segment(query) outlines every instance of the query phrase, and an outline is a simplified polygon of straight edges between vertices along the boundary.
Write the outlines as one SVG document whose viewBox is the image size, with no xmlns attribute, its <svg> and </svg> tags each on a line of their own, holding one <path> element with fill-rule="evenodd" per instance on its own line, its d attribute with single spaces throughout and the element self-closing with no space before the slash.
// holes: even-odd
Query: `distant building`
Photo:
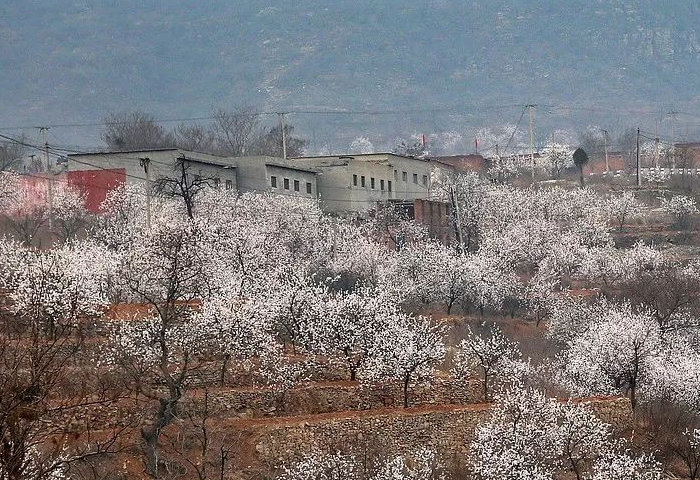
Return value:
<svg viewBox="0 0 700 480">
<path fill-rule="evenodd" d="M 470 172 L 485 173 L 488 169 L 488 161 L 480 154 L 467 154 L 465 155 L 455 155 L 431 157 L 434 161 L 448 165 L 454 168 L 456 172 L 463 173 Z"/>
<path fill-rule="evenodd" d="M 413 207 L 413 217 L 416 222 L 423 225 L 427 228 L 430 237 L 439 241 L 445 245 L 451 245 L 454 241 L 454 231 L 450 220 L 451 216 L 451 204 L 444 202 L 431 200 L 415 199 Z"/>
<path fill-rule="evenodd" d="M 69 155 L 67 162 L 67 172 L 68 182 L 85 193 L 87 206 L 91 211 L 98 211 L 108 192 L 122 184 L 144 183 L 147 179 L 144 164 L 148 163 L 150 180 L 154 182 L 162 178 L 180 178 L 183 167 L 189 177 L 205 179 L 213 187 L 244 192 L 249 191 L 270 191 L 282 194 L 312 198 L 317 196 L 316 171 L 305 166 L 273 157 L 225 157 L 173 148 L 112 152 L 104 152 Z"/>
<path fill-rule="evenodd" d="M 316 169 L 319 176 L 318 184 L 320 201 L 324 210 L 337 213 L 359 212 L 370 208 L 378 202 L 398 202 L 429 198 L 432 186 L 431 177 L 436 169 L 453 171 L 455 167 L 427 159 L 419 159 L 388 153 L 302 157 L 289 159 L 297 164 Z"/>
<path fill-rule="evenodd" d="M 67 164 L 67 181 L 85 192 L 89 209 L 96 212 L 109 191 L 122 184 L 144 183 L 146 179 L 145 164 L 149 167 L 149 176 L 151 183 L 163 178 L 180 179 L 184 169 L 187 177 L 205 179 L 211 186 L 228 190 L 265 192 L 319 199 L 324 211 L 338 214 L 363 211 L 382 201 L 409 202 L 430 197 L 432 176 L 436 169 L 453 171 L 454 167 L 449 164 L 386 153 L 343 156 L 303 157 L 286 160 L 270 156 L 225 157 L 173 148 L 156 149 L 68 155 Z"/>
<path fill-rule="evenodd" d="M 318 197 L 318 170 L 296 162 L 275 157 L 263 156 L 251 156 L 249 157 L 230 157 L 225 159 L 235 165 L 237 173 L 237 185 L 240 192 L 256 191 L 261 192 L 269 191 L 274 193 L 314 198 Z"/>
</svg>

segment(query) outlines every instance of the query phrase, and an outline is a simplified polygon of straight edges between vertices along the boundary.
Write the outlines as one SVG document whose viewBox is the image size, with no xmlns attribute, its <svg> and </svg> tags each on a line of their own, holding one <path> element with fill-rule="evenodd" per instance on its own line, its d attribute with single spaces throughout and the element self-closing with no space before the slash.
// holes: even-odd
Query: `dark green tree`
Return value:
<svg viewBox="0 0 700 480">
<path fill-rule="evenodd" d="M 579 147 L 574 151 L 573 155 L 573 159 L 575 166 L 579 169 L 580 175 L 580 182 L 582 188 L 584 185 L 584 177 L 583 170 L 584 166 L 588 163 L 589 159 L 587 153 L 583 149 Z"/>
</svg>

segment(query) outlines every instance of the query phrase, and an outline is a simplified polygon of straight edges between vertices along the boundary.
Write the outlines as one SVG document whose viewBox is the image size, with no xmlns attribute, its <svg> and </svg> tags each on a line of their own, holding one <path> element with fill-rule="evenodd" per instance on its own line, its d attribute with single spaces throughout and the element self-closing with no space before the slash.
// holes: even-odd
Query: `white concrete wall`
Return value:
<svg viewBox="0 0 700 480">
<path fill-rule="evenodd" d="M 294 159 L 300 163 L 315 167 L 321 172 L 318 178 L 319 190 L 322 205 L 325 210 L 338 213 L 362 211 L 372 207 L 377 201 L 402 200 L 408 201 L 429 198 L 431 173 L 436 167 L 436 163 L 387 154 L 373 154 L 341 157 L 319 157 Z M 374 178 L 374 187 L 371 183 Z"/>
<path fill-rule="evenodd" d="M 126 181 L 128 185 L 146 182 L 146 174 L 140 163 L 141 158 L 151 159 L 149 164 L 151 181 L 155 181 L 162 177 L 177 178 L 181 173 L 175 169 L 178 165 L 178 159 L 184 155 L 185 158 L 205 162 L 225 163 L 226 159 L 217 156 L 179 150 L 155 150 L 151 151 L 103 153 L 68 156 L 68 171 L 79 171 L 101 169 L 117 169 L 124 168 L 126 173 Z M 233 189 L 237 189 L 236 173 L 235 168 L 226 168 L 222 165 L 203 164 L 192 160 L 187 171 L 188 175 L 195 175 L 212 180 L 219 179 L 221 188 L 226 188 L 226 180 L 230 181 Z"/>
</svg>

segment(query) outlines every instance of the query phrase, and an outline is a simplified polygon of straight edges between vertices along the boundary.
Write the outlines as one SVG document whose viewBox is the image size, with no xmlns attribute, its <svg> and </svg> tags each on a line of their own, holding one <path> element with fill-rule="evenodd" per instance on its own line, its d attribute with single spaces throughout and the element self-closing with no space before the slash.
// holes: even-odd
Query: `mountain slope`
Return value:
<svg viewBox="0 0 700 480">
<path fill-rule="evenodd" d="M 106 111 L 141 108 L 166 119 L 206 114 L 214 107 L 250 104 L 265 110 L 391 110 L 451 108 L 454 114 L 422 112 L 410 115 L 298 116 L 294 122 L 319 145 L 366 133 L 387 142 L 391 135 L 420 130 L 466 129 L 494 122 L 516 121 L 521 108 L 489 108 L 513 104 L 567 105 L 582 108 L 665 110 L 672 108 L 691 110 L 700 106 L 700 6 L 695 0 L 676 0 L 663 8 L 651 0 L 527 0 L 436 0 L 421 2 L 394 0 L 375 2 L 365 0 L 327 2 L 318 0 L 222 2 L 123 0 L 116 6 L 77 0 L 28 1 L 8 0 L 0 20 L 0 125 L 67 123 L 101 119 Z M 610 121 L 616 114 L 608 112 L 548 110 L 543 105 L 538 114 L 544 123 Z M 62 133 L 77 141 L 95 141 L 95 130 L 74 130 Z"/>
</svg>

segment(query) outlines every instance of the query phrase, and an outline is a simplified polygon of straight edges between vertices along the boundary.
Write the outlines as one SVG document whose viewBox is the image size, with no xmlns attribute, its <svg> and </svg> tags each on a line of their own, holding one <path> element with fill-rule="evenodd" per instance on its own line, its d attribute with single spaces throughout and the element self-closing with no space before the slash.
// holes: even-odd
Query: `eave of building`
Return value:
<svg viewBox="0 0 700 480">
<path fill-rule="evenodd" d="M 206 165 L 210 165 L 220 167 L 226 169 L 233 169 L 237 168 L 235 165 L 227 163 L 213 161 L 208 159 L 204 159 L 192 158 L 183 155 L 182 157 L 178 157 L 178 159 L 186 161 L 190 163 L 196 163 Z"/>
<path fill-rule="evenodd" d="M 331 159 L 361 159 L 362 157 L 377 156 L 396 157 L 425 162 L 429 162 L 431 159 L 424 159 L 388 152 L 378 152 L 374 153 L 348 154 L 322 155 L 295 157 L 290 157 L 289 160 L 300 161 L 308 160 Z"/>
<path fill-rule="evenodd" d="M 266 162 L 265 165 L 291 170 L 298 171 L 315 174 L 319 173 L 318 169 L 309 168 L 307 167 L 300 167 L 286 163 L 276 162 Z"/>
</svg>

